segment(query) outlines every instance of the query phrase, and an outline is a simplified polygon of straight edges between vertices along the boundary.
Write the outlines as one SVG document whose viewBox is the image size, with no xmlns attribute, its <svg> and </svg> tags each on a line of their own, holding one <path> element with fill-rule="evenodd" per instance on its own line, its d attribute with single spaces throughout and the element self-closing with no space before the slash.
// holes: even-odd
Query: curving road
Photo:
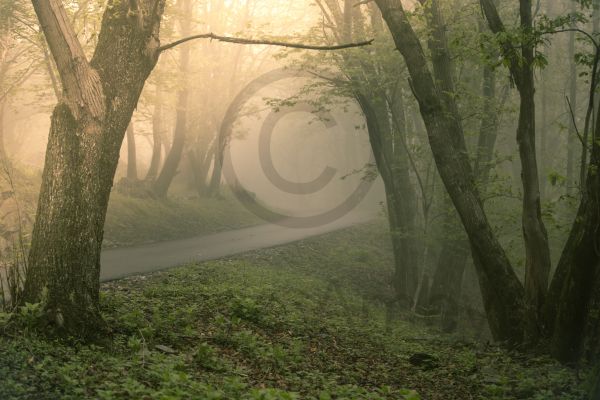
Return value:
<svg viewBox="0 0 600 400">
<path fill-rule="evenodd" d="M 267 224 L 209 235 L 123 248 L 103 250 L 101 258 L 101 281 L 109 281 L 136 274 L 145 273 L 161 270 L 191 262 L 210 260 L 233 255 L 248 251 L 271 247 L 296 241 L 334 231 L 372 220 L 376 214 L 353 212 L 342 218 L 322 226 L 307 228 L 290 228 L 273 224 Z"/>
</svg>

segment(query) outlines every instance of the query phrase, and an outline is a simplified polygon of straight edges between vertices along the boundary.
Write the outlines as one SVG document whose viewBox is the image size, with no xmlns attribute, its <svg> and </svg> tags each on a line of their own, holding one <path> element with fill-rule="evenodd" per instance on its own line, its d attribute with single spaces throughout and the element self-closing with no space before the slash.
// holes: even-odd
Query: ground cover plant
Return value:
<svg viewBox="0 0 600 400">
<path fill-rule="evenodd" d="M 0 371 L 0 399 L 48 399 L 327 399 L 585 399 L 592 381 L 589 369 L 576 370 L 565 367 L 546 357 L 507 351 L 485 342 L 475 342 L 466 337 L 443 336 L 433 327 L 390 313 L 386 305 L 394 293 L 387 283 L 392 272 L 391 251 L 386 241 L 385 227 L 378 222 L 283 246 L 253 252 L 230 258 L 190 265 L 144 276 L 137 276 L 103 285 L 101 305 L 109 333 L 105 339 L 94 344 L 49 340 L 36 334 L 40 305 L 27 305 L 8 321 L 7 314 L 2 316 Z"/>
</svg>

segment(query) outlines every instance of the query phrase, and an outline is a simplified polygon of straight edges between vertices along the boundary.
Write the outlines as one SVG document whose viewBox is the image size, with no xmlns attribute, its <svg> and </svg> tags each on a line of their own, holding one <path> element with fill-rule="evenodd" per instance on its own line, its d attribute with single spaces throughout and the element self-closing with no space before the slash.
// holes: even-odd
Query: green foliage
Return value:
<svg viewBox="0 0 600 400">
<path fill-rule="evenodd" d="M 385 241 L 386 229 L 382 223 L 376 223 L 277 248 L 258 251 L 234 258 L 204 263 L 110 283 L 103 287 L 101 300 L 103 316 L 113 333 L 100 344 L 66 343 L 41 339 L 31 331 L 8 327 L 0 336 L 0 378 L 0 398 L 73 399 L 307 399 L 311 400 L 390 399 L 445 399 L 582 398 L 574 379 L 574 372 L 557 365 L 550 360 L 511 355 L 495 347 L 454 341 L 400 319 L 390 318 L 384 306 L 390 273 L 391 254 Z M 428 353 L 440 361 L 437 367 L 426 370 L 411 365 L 408 360 L 414 353 Z M 18 313 L 35 316 L 37 305 L 28 305 Z"/>
<path fill-rule="evenodd" d="M 18 321 L 26 327 L 26 328 L 33 329 L 39 322 L 44 313 L 43 303 L 30 303 L 26 302 L 25 305 L 20 307 L 17 316 Z"/>
</svg>

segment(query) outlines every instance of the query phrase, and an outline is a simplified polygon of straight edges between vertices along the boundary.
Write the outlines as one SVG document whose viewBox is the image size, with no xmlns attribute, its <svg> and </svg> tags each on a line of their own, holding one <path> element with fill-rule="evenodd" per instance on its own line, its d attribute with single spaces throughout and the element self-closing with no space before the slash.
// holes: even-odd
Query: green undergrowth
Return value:
<svg viewBox="0 0 600 400">
<path fill-rule="evenodd" d="M 165 199 L 154 198 L 149 195 L 141 196 L 132 196 L 117 190 L 118 185 L 112 190 L 106 219 L 103 246 L 111 248 L 179 239 L 246 227 L 265 222 L 247 209 L 248 204 L 242 204 L 227 187 L 223 187 L 219 196 L 211 197 L 185 196 L 174 191 Z M 41 179 L 40 172 L 20 167 L 11 172 L 12 186 L 9 177 L 0 167 L 0 249 L 3 237 L 14 239 L 14 233 L 20 230 L 26 242 L 29 242 L 36 211 Z M 17 206 L 21 219 L 20 225 L 16 217 Z"/>
<path fill-rule="evenodd" d="M 259 224 L 264 222 L 244 207 L 233 195 L 226 191 L 219 197 L 191 198 L 174 197 L 167 199 L 160 199 L 131 197 L 114 191 L 111 195 L 105 228 L 104 247 L 128 246 L 138 244 L 185 238 L 192 236 L 207 234 Z"/>
<path fill-rule="evenodd" d="M 448 338 L 399 318 L 391 318 L 383 304 L 388 302 L 391 291 L 386 283 L 391 273 L 391 257 L 384 224 L 374 223 L 279 247 L 104 284 L 101 298 L 103 315 L 112 333 L 104 341 L 94 345 L 48 341 L 27 330 L 7 329 L 0 337 L 0 399 L 414 399 L 468 400 L 473 399 L 585 399 L 585 374 L 565 368 L 546 358 L 511 354 L 494 346 Z M 30 311 L 24 310 L 18 320 L 26 320 Z"/>
</svg>

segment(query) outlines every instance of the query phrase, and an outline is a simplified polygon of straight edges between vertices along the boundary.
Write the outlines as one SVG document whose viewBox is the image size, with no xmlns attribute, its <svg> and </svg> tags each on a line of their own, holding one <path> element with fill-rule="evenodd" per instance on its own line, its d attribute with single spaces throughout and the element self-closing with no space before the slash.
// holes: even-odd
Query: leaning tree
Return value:
<svg viewBox="0 0 600 400">
<path fill-rule="evenodd" d="M 26 278 L 21 302 L 43 302 L 46 318 L 63 333 L 85 338 L 97 333 L 102 324 L 99 308 L 100 253 L 107 207 L 124 135 L 145 83 L 163 52 L 192 39 L 209 39 L 242 44 L 261 44 L 318 50 L 333 50 L 368 44 L 368 42 L 335 46 L 317 46 L 270 41 L 243 39 L 220 36 L 210 33 L 195 35 L 161 46 L 159 33 L 166 0 L 134 0 L 126 1 L 108 0 L 93 56 L 88 60 L 71 24 L 61 0 L 31 0 L 60 76 L 63 93 L 52 114 L 44 169 L 36 219 L 33 231 Z"/>
<path fill-rule="evenodd" d="M 553 354 L 562 361 L 577 361 L 588 348 L 592 357 L 600 355 L 600 325 L 594 310 L 600 303 L 600 253 L 599 249 L 600 215 L 600 142 L 594 139 L 600 135 L 599 123 L 587 147 L 590 157 L 578 212 L 551 283 L 548 287 L 547 239 L 540 215 L 533 114 L 534 110 L 533 95 L 535 87 L 533 79 L 535 35 L 531 11 L 531 0 L 519 0 L 520 33 L 516 44 L 508 35 L 492 0 L 479 0 L 491 30 L 497 33 L 502 50 L 521 99 L 518 138 L 522 168 L 523 192 L 523 231 L 527 255 L 525 287 L 518 279 L 486 216 L 468 157 L 452 84 L 452 76 L 448 74 L 447 67 L 450 56 L 443 29 L 433 31 L 429 46 L 432 57 L 432 71 L 420 41 L 412 26 L 407 12 L 400 0 L 376 0 L 394 40 L 408 68 L 414 94 L 417 99 L 438 170 L 467 233 L 480 284 L 489 324 L 495 339 L 520 344 L 535 340 L 537 335 L 550 340 Z M 596 49 L 589 101 L 593 108 L 600 56 L 600 45 L 591 37 Z M 441 28 L 438 1 L 423 2 L 428 8 L 428 19 Z M 562 31 L 567 29 L 550 29 L 547 33 Z"/>
</svg>

